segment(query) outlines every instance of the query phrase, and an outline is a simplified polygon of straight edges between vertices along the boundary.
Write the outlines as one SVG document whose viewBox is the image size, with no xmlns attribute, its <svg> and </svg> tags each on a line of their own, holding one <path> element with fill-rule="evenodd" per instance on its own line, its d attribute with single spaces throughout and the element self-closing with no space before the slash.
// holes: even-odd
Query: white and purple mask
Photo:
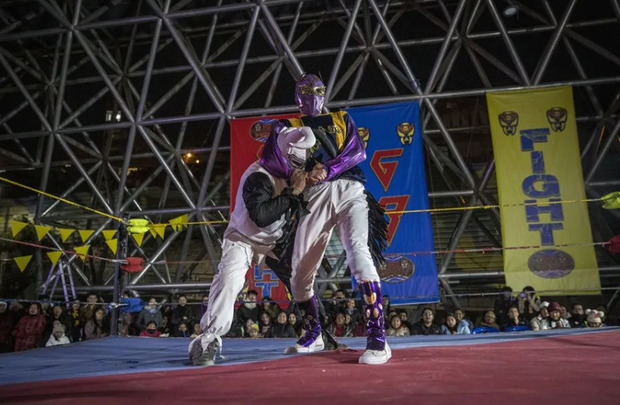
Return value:
<svg viewBox="0 0 620 405">
<path fill-rule="evenodd" d="M 295 101 L 301 113 L 310 116 L 316 116 L 320 114 L 324 104 L 326 87 L 319 77 L 313 74 L 306 74 L 296 83 L 295 94 Z"/>
<path fill-rule="evenodd" d="M 282 156 L 285 158 L 288 163 L 290 169 L 302 169 L 305 167 L 306 161 L 309 155 L 309 151 L 314 145 L 316 141 L 314 134 L 310 128 L 306 127 L 301 127 L 295 128 L 291 127 L 282 130 L 278 135 L 277 144 Z"/>
</svg>

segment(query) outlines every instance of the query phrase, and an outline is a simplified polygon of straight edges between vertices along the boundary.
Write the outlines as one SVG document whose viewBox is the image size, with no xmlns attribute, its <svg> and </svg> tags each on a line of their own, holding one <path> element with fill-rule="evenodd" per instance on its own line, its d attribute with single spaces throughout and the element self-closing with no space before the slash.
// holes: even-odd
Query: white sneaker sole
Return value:
<svg viewBox="0 0 620 405">
<path fill-rule="evenodd" d="M 381 352 L 372 350 L 366 350 L 358 360 L 359 364 L 363 364 L 378 365 L 387 363 L 391 359 L 392 355 L 391 350 L 389 346 L 386 341 L 385 350 Z"/>
<path fill-rule="evenodd" d="M 298 344 L 289 347 L 285 350 L 285 354 L 308 353 L 323 351 L 325 347 L 322 337 L 320 334 L 313 344 L 308 347 L 303 346 Z"/>
</svg>

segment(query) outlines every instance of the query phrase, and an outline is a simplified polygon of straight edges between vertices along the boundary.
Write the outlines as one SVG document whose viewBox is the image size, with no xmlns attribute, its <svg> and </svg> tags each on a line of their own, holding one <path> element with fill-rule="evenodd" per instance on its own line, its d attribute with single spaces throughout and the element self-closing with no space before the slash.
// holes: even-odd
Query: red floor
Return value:
<svg viewBox="0 0 620 405">
<path fill-rule="evenodd" d="M 360 351 L 331 352 L 259 363 L 163 372 L 155 372 L 19 384 L 0 387 L 0 403 L 74 404 L 218 404 L 222 403 L 265 404 L 359 404 L 363 403 L 422 404 L 588 404 L 620 404 L 620 330 L 600 333 L 535 339 L 520 341 L 462 346 L 413 348 L 394 351 L 392 360 L 384 366 L 365 366 L 356 364 Z"/>
</svg>

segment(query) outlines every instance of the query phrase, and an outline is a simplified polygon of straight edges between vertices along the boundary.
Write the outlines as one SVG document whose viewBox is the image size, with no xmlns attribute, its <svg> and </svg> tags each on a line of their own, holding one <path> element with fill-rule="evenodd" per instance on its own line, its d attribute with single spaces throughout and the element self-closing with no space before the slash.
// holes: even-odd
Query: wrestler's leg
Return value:
<svg viewBox="0 0 620 405">
<path fill-rule="evenodd" d="M 287 353 L 309 352 L 323 350 L 324 344 L 321 333 L 321 329 L 318 298 L 314 295 L 313 285 L 315 276 L 323 257 L 333 226 L 333 205 L 330 200 L 331 190 L 331 183 L 324 183 L 313 187 L 304 195 L 308 203 L 307 207 L 310 213 L 301 219 L 297 229 L 292 259 L 291 292 L 300 309 L 304 311 L 304 328 L 306 332 L 295 345 L 287 349 Z"/>
<path fill-rule="evenodd" d="M 391 356 L 391 351 L 385 337 L 385 331 L 382 301 L 381 283 L 368 246 L 368 207 L 363 187 L 359 182 L 344 180 L 337 180 L 337 186 L 334 191 L 337 213 L 336 219 L 339 234 L 347 255 L 347 263 L 360 288 L 364 302 L 364 315 L 368 331 L 367 345 L 365 353 L 360 357 L 359 362 L 367 364 L 381 364 L 387 362 Z"/>
<path fill-rule="evenodd" d="M 222 249 L 222 257 L 218 267 L 218 271 L 213 279 L 210 290 L 208 307 L 200 322 L 203 333 L 190 344 L 190 358 L 195 365 L 209 365 L 213 364 L 215 353 L 213 349 L 221 349 L 221 336 L 228 332 L 232 324 L 234 313 L 234 304 L 238 293 L 242 290 L 245 280 L 245 275 L 250 266 L 252 257 L 252 247 L 244 242 L 234 242 L 224 238 Z M 200 342 L 199 347 L 194 345 Z"/>
</svg>

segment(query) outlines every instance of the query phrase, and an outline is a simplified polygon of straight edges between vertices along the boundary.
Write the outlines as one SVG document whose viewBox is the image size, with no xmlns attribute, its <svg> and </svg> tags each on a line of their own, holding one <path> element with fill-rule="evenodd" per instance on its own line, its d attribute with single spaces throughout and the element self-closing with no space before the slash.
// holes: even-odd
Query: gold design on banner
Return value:
<svg viewBox="0 0 620 405">
<path fill-rule="evenodd" d="M 552 107 L 546 111 L 546 116 L 551 128 L 555 132 L 560 132 L 564 131 L 568 117 L 568 114 L 566 109 L 562 107 Z"/>
<path fill-rule="evenodd" d="M 505 135 L 513 135 L 516 133 L 517 127 L 519 123 L 519 113 L 512 111 L 504 111 L 498 115 L 499 123 Z"/>
<path fill-rule="evenodd" d="M 397 131 L 400 141 L 404 145 L 411 144 L 413 139 L 415 129 L 414 124 L 406 122 L 402 122 L 397 127 Z"/>
<path fill-rule="evenodd" d="M 358 134 L 364 143 L 365 148 L 367 148 L 368 143 L 370 136 L 370 132 L 368 128 L 363 127 L 359 127 L 358 129 L 357 127 L 358 133 Z"/>
</svg>

